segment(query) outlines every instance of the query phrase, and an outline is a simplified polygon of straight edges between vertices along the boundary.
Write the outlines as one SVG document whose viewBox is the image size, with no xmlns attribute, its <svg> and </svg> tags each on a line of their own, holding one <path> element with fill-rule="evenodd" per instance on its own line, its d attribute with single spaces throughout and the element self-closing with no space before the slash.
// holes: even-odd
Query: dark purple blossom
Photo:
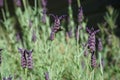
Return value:
<svg viewBox="0 0 120 80">
<path fill-rule="evenodd" d="M 56 16 L 52 14 L 49 14 L 54 17 L 55 21 L 54 19 L 54 24 L 51 30 L 50 39 L 53 40 L 55 35 L 55 33 L 56 33 L 62 30 L 62 28 L 60 26 L 60 20 L 64 18 L 66 16 L 64 15 L 63 15 L 59 17 L 56 15 Z"/>
<path fill-rule="evenodd" d="M 46 7 L 47 3 L 47 0 L 42 0 L 42 6 L 45 7 Z"/>
<path fill-rule="evenodd" d="M 2 0 L 0 0 L 0 7 L 3 7 L 4 3 L 4 1 Z"/>
<path fill-rule="evenodd" d="M 36 34 L 34 30 L 33 29 L 32 37 L 32 41 L 35 42 L 36 42 L 36 38 L 37 40 L 36 35 Z"/>
<path fill-rule="evenodd" d="M 16 6 L 21 7 L 21 0 L 14 0 L 14 1 L 16 5 Z"/>
<path fill-rule="evenodd" d="M 71 5 L 72 1 L 73 0 L 68 0 L 68 4 Z"/>
<path fill-rule="evenodd" d="M 81 6 L 78 11 L 78 23 L 81 23 L 83 19 L 83 11 Z"/>
<path fill-rule="evenodd" d="M 103 48 L 101 39 L 99 37 L 98 42 L 98 51 L 102 51 Z"/>
<path fill-rule="evenodd" d="M 94 30 L 93 26 L 91 29 L 86 28 L 88 29 L 87 30 L 89 34 L 88 43 L 88 47 L 89 47 L 91 52 L 94 52 L 95 50 L 95 46 L 96 42 L 95 39 L 95 35 L 98 31 L 99 33 L 99 30 Z"/>
<path fill-rule="evenodd" d="M 91 55 L 91 67 L 93 68 L 97 67 L 96 58 L 94 51 Z"/>
<path fill-rule="evenodd" d="M 45 80 L 50 80 L 49 76 L 49 72 L 44 73 L 45 75 Z"/>
<path fill-rule="evenodd" d="M 26 50 L 27 56 L 28 54 L 27 59 L 27 63 L 28 69 L 33 69 L 33 65 L 32 54 L 33 50 L 30 51 Z"/>
<path fill-rule="evenodd" d="M 18 48 L 18 50 L 21 54 L 21 66 L 24 68 L 26 68 L 27 64 L 26 53 L 24 49 L 22 49 Z"/>
<path fill-rule="evenodd" d="M 5 77 L 3 77 L 3 80 L 7 80 L 7 78 Z"/>
<path fill-rule="evenodd" d="M 50 36 L 50 40 L 54 40 L 55 33 L 53 32 L 51 32 Z"/>
<path fill-rule="evenodd" d="M 2 56 L 1 51 L 4 49 L 0 49 L 0 65 L 2 62 Z"/>
<path fill-rule="evenodd" d="M 47 9 L 45 8 L 43 8 L 43 12 L 42 21 L 44 23 L 46 23 L 46 15 Z"/>
</svg>

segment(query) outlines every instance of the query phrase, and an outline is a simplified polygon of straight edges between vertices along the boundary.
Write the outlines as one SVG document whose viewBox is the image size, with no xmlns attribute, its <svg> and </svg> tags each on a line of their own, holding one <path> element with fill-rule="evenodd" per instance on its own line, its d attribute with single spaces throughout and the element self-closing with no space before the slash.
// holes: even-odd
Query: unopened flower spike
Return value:
<svg viewBox="0 0 120 80">
<path fill-rule="evenodd" d="M 83 11 L 81 6 L 78 10 L 78 22 L 81 23 L 83 19 Z"/>
</svg>

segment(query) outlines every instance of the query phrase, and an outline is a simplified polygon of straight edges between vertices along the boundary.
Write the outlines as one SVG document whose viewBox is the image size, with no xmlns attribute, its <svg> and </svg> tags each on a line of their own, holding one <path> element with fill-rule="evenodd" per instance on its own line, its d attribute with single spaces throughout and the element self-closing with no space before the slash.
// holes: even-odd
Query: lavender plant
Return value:
<svg viewBox="0 0 120 80">
<path fill-rule="evenodd" d="M 62 29 L 61 26 L 61 18 L 59 17 L 58 16 L 56 20 L 56 15 L 53 16 L 55 19 L 53 26 L 51 30 L 52 40 L 54 39 L 55 35 L 56 33 L 61 35 L 57 35 L 56 37 L 60 39 L 56 39 L 53 45 L 51 42 L 47 41 L 47 39 L 50 33 L 50 26 L 49 28 L 50 23 L 48 21 L 47 24 L 48 25 L 40 23 L 40 19 L 41 19 L 43 15 L 41 15 L 41 7 L 37 8 L 37 2 L 40 0 L 34 0 L 35 2 L 35 7 L 31 7 L 30 5 L 26 5 L 26 4 L 28 0 L 21 0 L 23 1 L 25 10 L 23 12 L 20 7 L 15 9 L 16 16 L 12 16 L 6 17 L 6 14 L 8 10 L 2 10 L 4 18 L 4 26 L 0 25 L 0 33 L 1 31 L 0 38 L 0 47 L 6 48 L 5 49 L 5 50 L 2 54 L 2 65 L 0 66 L 0 70 L 1 76 L 2 78 L 10 73 L 14 75 L 18 76 L 13 78 L 17 80 L 21 77 L 23 77 L 20 79 L 27 80 L 45 80 L 43 79 L 50 80 L 48 79 L 55 80 L 104 80 L 104 79 L 108 80 L 110 79 L 108 76 L 116 80 L 119 79 L 119 66 L 118 68 L 119 60 L 119 54 L 116 54 L 120 52 L 119 47 L 115 47 L 116 45 L 110 47 L 106 46 L 106 44 L 104 41 L 104 48 L 102 48 L 101 54 L 96 58 L 95 47 L 95 42 L 96 44 L 95 38 L 95 34 L 99 31 L 97 30 L 88 29 L 89 36 L 84 34 L 88 34 L 84 31 L 84 29 L 87 23 L 79 20 L 80 27 L 83 27 L 83 31 L 82 29 L 79 34 L 80 35 L 80 39 L 82 39 L 79 45 L 82 43 L 86 42 L 87 38 L 88 38 L 88 45 L 90 49 L 91 53 L 92 54 L 86 58 L 85 56 L 84 58 L 84 51 L 88 49 L 83 48 L 80 46 L 76 46 L 76 42 L 74 38 L 71 39 L 69 44 L 66 44 L 65 39 L 65 32 L 64 30 L 59 33 L 56 32 L 58 32 Z M 16 38 L 15 34 L 17 33 L 14 27 L 14 23 L 21 23 L 19 25 L 21 29 L 21 31 L 23 35 L 23 46 L 20 42 L 16 44 Z M 106 66 L 104 67 L 108 67 L 103 69 L 100 67 L 96 68 L 96 69 L 91 71 L 90 67 L 88 66 L 94 67 L 92 68 L 97 67 L 97 63 L 96 59 L 102 64 L 102 61 L 100 55 L 102 55 L 108 63 L 111 61 L 111 65 L 113 65 L 113 61 L 114 59 L 114 66 Z M 73 28 L 77 24 L 73 22 L 72 17 L 72 8 L 70 8 L 71 5 L 69 5 L 69 16 L 68 17 L 70 18 L 69 23 L 69 27 L 68 31 L 71 31 L 71 27 L 73 30 Z M 113 60 L 109 60 L 108 60 L 107 56 L 108 51 L 114 53 L 112 56 L 113 58 Z M 37 39 L 35 43 L 32 43 L 33 29 L 35 32 L 35 36 L 36 34 Z M 25 70 L 21 69 L 20 65 L 19 67 L 19 62 L 18 51 L 20 52 L 21 60 L 21 64 L 22 68 L 26 66 Z M 35 48 L 34 49 L 35 54 L 32 54 L 33 50 L 26 50 L 31 48 Z M 29 20 L 32 20 L 32 28 L 30 23 L 30 26 L 29 24 Z M 26 49 L 17 48 L 18 46 L 20 47 L 22 46 L 26 48 Z M 31 69 L 28 74 L 27 73 L 27 68 Z M 102 40 L 104 40 L 103 35 L 104 34 L 101 34 Z M 78 16 L 80 20 L 84 18 Z M 18 21 L 19 22 L 15 22 L 17 17 Z M 33 64 L 33 58 L 31 57 L 34 57 L 34 65 Z M 69 36 L 69 32 L 67 32 L 67 36 Z M 45 7 L 48 4 L 44 4 Z M 46 72 L 46 68 L 48 71 L 50 72 Z M 114 70 L 116 70 L 116 73 L 114 73 Z M 90 61 L 90 57 L 91 56 L 91 63 Z M 37 10 L 38 12 L 36 16 L 36 14 Z M 111 18 L 110 22 L 113 19 Z M 71 2 L 67 3 L 71 4 Z M 82 61 L 82 65 L 81 67 L 81 63 Z M 62 25 L 65 27 L 67 26 Z M 102 27 L 104 30 L 105 28 Z M 85 55 L 87 55 L 86 52 Z M 80 13 L 82 12 L 81 10 Z M 74 34 L 73 32 L 72 35 Z M 113 33 L 112 36 L 114 35 Z M 117 37 L 116 40 L 118 39 Z"/>
</svg>

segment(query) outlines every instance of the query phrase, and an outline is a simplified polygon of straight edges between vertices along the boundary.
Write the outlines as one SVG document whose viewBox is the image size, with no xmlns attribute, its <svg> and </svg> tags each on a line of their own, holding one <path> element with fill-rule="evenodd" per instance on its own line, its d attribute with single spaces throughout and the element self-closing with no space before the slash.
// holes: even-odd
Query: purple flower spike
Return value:
<svg viewBox="0 0 120 80">
<path fill-rule="evenodd" d="M 98 42 L 98 51 L 102 51 L 103 48 L 101 39 L 99 37 Z"/>
<path fill-rule="evenodd" d="M 0 7 L 3 7 L 4 3 L 3 0 L 0 0 Z"/>
<path fill-rule="evenodd" d="M 46 7 L 47 3 L 47 0 L 42 0 L 42 6 L 45 7 Z"/>
<path fill-rule="evenodd" d="M 73 0 L 68 0 L 68 4 L 71 5 L 72 1 Z"/>
<path fill-rule="evenodd" d="M 68 32 L 69 38 L 72 38 L 72 27 Z"/>
<path fill-rule="evenodd" d="M 54 40 L 55 33 L 53 32 L 51 32 L 50 36 L 50 40 Z"/>
<path fill-rule="evenodd" d="M 93 26 L 91 29 L 86 28 L 88 29 L 87 30 L 89 34 L 88 42 L 88 46 L 90 49 L 91 53 L 95 51 L 95 46 L 96 42 L 95 39 L 95 35 L 98 31 L 99 33 L 99 30 L 94 30 Z"/>
<path fill-rule="evenodd" d="M 64 15 L 63 15 L 59 17 L 56 15 L 50 14 L 50 16 L 54 17 L 55 21 L 54 19 L 54 24 L 51 30 L 50 39 L 51 40 L 53 40 L 55 35 L 55 33 L 56 33 L 62 30 L 62 28 L 60 26 L 60 20 L 64 18 L 66 16 Z"/>
<path fill-rule="evenodd" d="M 27 57 L 28 69 L 33 69 L 33 65 L 32 54 L 33 50 L 29 51 L 28 50 L 24 51 L 29 55 Z"/>
<path fill-rule="evenodd" d="M 50 80 L 49 76 L 49 72 L 46 72 L 45 75 L 45 80 Z"/>
<path fill-rule="evenodd" d="M 81 6 L 78 11 L 78 22 L 81 23 L 83 19 L 83 11 Z"/>
<path fill-rule="evenodd" d="M 46 23 L 46 15 L 47 9 L 45 8 L 43 8 L 43 12 L 42 21 L 44 23 Z"/>
<path fill-rule="evenodd" d="M 14 1 L 16 5 L 16 6 L 21 7 L 21 0 L 14 0 Z"/>
<path fill-rule="evenodd" d="M 33 29 L 32 37 L 32 41 L 35 42 L 36 42 L 36 35 L 34 30 Z"/>
<path fill-rule="evenodd" d="M 96 61 L 96 57 L 94 53 L 94 51 L 91 55 L 91 67 L 94 68 L 97 66 Z"/>
<path fill-rule="evenodd" d="M 18 50 L 21 54 L 21 66 L 24 68 L 26 68 L 27 64 L 26 53 L 25 55 L 25 50 L 18 48 Z"/>
</svg>

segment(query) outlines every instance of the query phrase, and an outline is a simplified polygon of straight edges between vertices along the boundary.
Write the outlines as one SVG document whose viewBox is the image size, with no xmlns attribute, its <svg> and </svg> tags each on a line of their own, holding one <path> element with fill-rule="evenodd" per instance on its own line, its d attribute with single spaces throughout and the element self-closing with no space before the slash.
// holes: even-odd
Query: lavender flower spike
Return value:
<svg viewBox="0 0 120 80">
<path fill-rule="evenodd" d="M 21 54 L 21 65 L 24 69 L 25 67 L 26 69 L 27 63 L 26 57 L 25 50 L 18 48 L 18 50 Z"/>
<path fill-rule="evenodd" d="M 103 48 L 101 39 L 99 37 L 98 42 L 98 51 L 102 51 Z"/>
<path fill-rule="evenodd" d="M 49 76 L 49 72 L 46 72 L 45 75 L 45 80 L 50 80 Z"/>
<path fill-rule="evenodd" d="M 21 7 L 21 0 L 14 0 L 14 1 L 16 5 L 16 6 Z"/>
<path fill-rule="evenodd" d="M 91 55 L 91 67 L 94 68 L 97 66 L 96 61 L 96 57 L 94 53 L 94 51 Z"/>
<path fill-rule="evenodd" d="M 54 24 L 51 30 L 50 39 L 53 40 L 55 35 L 56 32 L 57 34 L 57 32 L 62 30 L 60 26 L 60 20 L 64 18 L 66 15 L 63 15 L 59 17 L 56 15 L 50 14 L 50 16 L 54 17 L 55 21 L 54 19 Z"/>
<path fill-rule="evenodd" d="M 42 6 L 45 7 L 46 7 L 47 3 L 47 0 L 42 0 Z"/>
<path fill-rule="evenodd" d="M 33 65 L 32 54 L 33 50 L 29 51 L 27 50 L 25 52 L 29 55 L 27 57 L 27 61 L 28 65 L 27 63 L 28 69 L 33 69 Z"/>
<path fill-rule="evenodd" d="M 68 4 L 71 5 L 72 1 L 73 0 L 68 0 Z"/>
<path fill-rule="evenodd" d="M 3 7 L 4 3 L 4 1 L 2 0 L 0 0 L 0 7 Z"/>
<path fill-rule="evenodd" d="M 99 33 L 99 30 L 94 30 L 93 26 L 91 29 L 86 28 L 88 29 L 87 30 L 89 34 L 88 42 L 88 46 L 90 49 L 91 53 L 95 51 L 95 46 L 96 42 L 95 39 L 95 35 L 98 31 Z"/>
</svg>

